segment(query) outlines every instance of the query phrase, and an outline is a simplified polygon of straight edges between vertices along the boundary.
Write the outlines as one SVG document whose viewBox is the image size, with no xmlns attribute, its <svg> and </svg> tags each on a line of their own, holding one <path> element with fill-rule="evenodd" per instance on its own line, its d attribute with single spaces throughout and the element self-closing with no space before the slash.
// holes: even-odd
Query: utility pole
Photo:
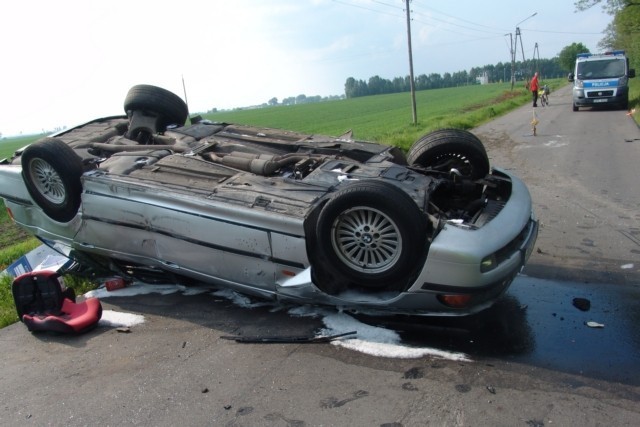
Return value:
<svg viewBox="0 0 640 427">
<path fill-rule="evenodd" d="M 410 0 L 405 0 L 406 4 L 406 15 L 407 27 L 408 49 L 409 58 L 410 80 L 410 86 L 412 105 L 412 112 L 413 124 L 416 126 L 417 122 L 416 101 L 415 96 L 414 71 L 413 70 L 412 47 L 411 41 L 410 12 L 409 6 Z"/>
<path fill-rule="evenodd" d="M 536 42 L 534 47 L 533 58 L 534 68 L 533 72 L 538 71 L 539 73 L 539 78 L 542 78 L 542 74 L 540 68 L 540 56 L 539 52 L 538 43 Z"/>
<path fill-rule="evenodd" d="M 513 33 L 508 33 L 510 37 L 510 49 L 511 71 L 511 90 L 512 92 L 514 88 L 515 78 L 515 53 L 513 45 Z"/>
<path fill-rule="evenodd" d="M 515 81 L 515 59 L 518 41 L 518 37 L 520 37 L 520 42 L 523 60 L 523 64 L 525 60 L 523 45 L 521 34 L 519 26 L 521 24 L 527 20 L 537 15 L 537 11 L 523 20 L 516 24 L 515 39 L 511 38 L 511 70 L 512 74 L 511 79 L 511 90 L 513 90 Z M 511 36 L 511 33 L 508 34 Z"/>
</svg>

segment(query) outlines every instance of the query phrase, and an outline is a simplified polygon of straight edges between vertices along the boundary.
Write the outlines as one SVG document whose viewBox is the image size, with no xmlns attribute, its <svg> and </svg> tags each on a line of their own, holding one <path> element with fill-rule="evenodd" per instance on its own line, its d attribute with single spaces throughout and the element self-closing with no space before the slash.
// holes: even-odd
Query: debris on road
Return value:
<svg viewBox="0 0 640 427">
<path fill-rule="evenodd" d="M 533 118 L 531 122 L 533 136 L 537 136 L 537 130 L 536 128 L 539 123 L 535 110 L 533 112 Z"/>
<path fill-rule="evenodd" d="M 255 336 L 220 336 L 221 339 L 233 340 L 240 343 L 323 343 L 332 341 L 336 339 L 350 335 L 357 334 L 357 330 L 334 335 L 324 336 L 267 336 L 263 337 Z"/>
<path fill-rule="evenodd" d="M 577 308 L 582 311 L 589 311 L 591 305 L 590 300 L 589 300 L 585 298 L 574 298 L 573 301 L 573 305 Z"/>
<path fill-rule="evenodd" d="M 584 323 L 591 328 L 604 328 L 605 326 L 606 325 L 593 321 L 589 321 Z"/>
</svg>

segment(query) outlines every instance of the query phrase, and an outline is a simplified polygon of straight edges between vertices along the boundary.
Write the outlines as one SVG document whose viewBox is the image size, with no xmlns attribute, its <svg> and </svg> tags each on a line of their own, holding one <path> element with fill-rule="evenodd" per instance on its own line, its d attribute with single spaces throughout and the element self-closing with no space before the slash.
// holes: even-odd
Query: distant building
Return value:
<svg viewBox="0 0 640 427">
<path fill-rule="evenodd" d="M 482 85 L 484 84 L 488 84 L 489 82 L 489 76 L 487 72 L 488 71 L 484 71 L 481 76 L 476 77 L 476 81 Z"/>
</svg>

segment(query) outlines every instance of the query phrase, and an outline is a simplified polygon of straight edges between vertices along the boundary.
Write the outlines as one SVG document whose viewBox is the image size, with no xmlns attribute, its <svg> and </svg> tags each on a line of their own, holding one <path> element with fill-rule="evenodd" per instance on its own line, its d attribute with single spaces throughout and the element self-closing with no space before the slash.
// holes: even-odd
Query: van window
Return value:
<svg viewBox="0 0 640 427">
<path fill-rule="evenodd" d="M 586 61 L 578 62 L 577 71 L 577 75 L 578 79 L 592 79 L 615 78 L 621 77 L 625 75 L 625 59 L 610 59 L 608 60 Z"/>
</svg>

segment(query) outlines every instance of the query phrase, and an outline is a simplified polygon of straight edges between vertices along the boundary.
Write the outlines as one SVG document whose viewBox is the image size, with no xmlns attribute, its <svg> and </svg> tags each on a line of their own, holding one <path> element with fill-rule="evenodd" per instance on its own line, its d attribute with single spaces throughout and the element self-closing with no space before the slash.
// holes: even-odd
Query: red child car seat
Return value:
<svg viewBox="0 0 640 427">
<path fill-rule="evenodd" d="M 63 291 L 59 273 L 52 271 L 38 271 L 23 274 L 16 278 L 12 285 L 12 291 L 18 316 L 31 332 L 40 331 L 49 331 L 72 334 L 82 333 L 96 326 L 102 316 L 102 307 L 99 300 L 95 298 L 91 298 L 79 303 L 75 303 L 75 296 L 72 289 Z"/>
</svg>

